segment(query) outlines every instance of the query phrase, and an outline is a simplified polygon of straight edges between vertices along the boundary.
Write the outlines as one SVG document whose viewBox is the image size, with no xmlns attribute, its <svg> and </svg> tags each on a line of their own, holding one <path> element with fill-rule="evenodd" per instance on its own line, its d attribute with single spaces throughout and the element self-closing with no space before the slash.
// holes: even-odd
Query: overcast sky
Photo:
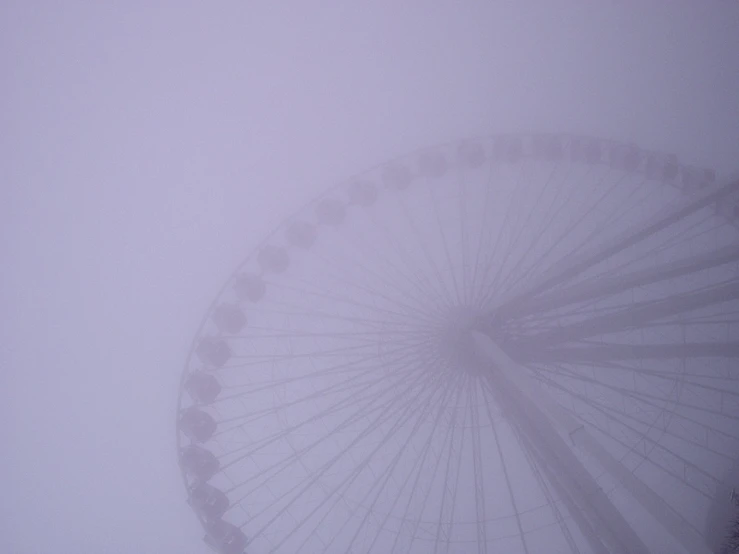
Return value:
<svg viewBox="0 0 739 554">
<path fill-rule="evenodd" d="M 723 176 L 739 171 L 739 1 L 430 1 L 152 2 L 4 1 L 1 8 L 2 116 L 0 179 L 1 318 L 0 387 L 2 494 L 0 498 L 0 551 L 16 553 L 202 553 L 201 530 L 186 504 L 173 443 L 178 379 L 192 335 L 206 306 L 230 271 L 273 226 L 312 195 L 338 179 L 408 149 L 465 136 L 511 130 L 584 132 L 676 153 L 686 162 L 712 166 Z"/>
</svg>

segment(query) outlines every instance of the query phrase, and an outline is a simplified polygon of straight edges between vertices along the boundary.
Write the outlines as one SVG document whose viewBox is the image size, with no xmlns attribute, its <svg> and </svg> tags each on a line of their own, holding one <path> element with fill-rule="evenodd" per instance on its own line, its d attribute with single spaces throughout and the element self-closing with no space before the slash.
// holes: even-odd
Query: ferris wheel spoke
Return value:
<svg viewBox="0 0 739 554">
<path fill-rule="evenodd" d="M 571 221 L 559 235 L 543 253 L 538 255 L 538 260 L 524 273 L 517 275 L 517 279 L 513 280 L 510 272 L 505 280 L 495 287 L 496 296 L 503 299 L 513 286 L 520 285 L 523 280 L 533 274 L 543 265 L 548 262 L 556 247 L 565 243 L 570 236 L 594 215 L 600 213 L 600 206 L 618 189 L 624 177 L 621 177 L 609 186 L 595 199 L 595 203 L 583 207 L 581 216 Z M 586 244 L 591 241 L 607 228 L 613 219 L 617 218 L 618 214 L 611 214 L 609 221 L 602 221 L 598 227 L 579 241 L 579 246 L 573 248 L 567 255 L 568 257 L 573 255 Z M 610 172 L 604 172 L 591 189 L 595 192 L 604 187 L 604 182 Z M 573 186 L 573 191 L 582 195 L 582 188 Z M 491 297 L 490 292 L 485 300 L 485 304 Z M 571 201 L 573 197 L 569 197 L 567 201 Z M 564 203 L 563 208 L 568 204 Z"/>
<path fill-rule="evenodd" d="M 488 263 L 482 264 L 483 260 L 494 254 L 497 249 L 497 245 L 502 233 L 491 233 L 492 192 L 493 188 L 494 165 L 488 163 L 488 173 L 483 185 L 484 195 L 482 202 L 482 214 L 479 226 L 479 235 L 472 265 L 471 288 L 473 295 L 470 300 L 472 304 L 479 304 L 481 293 L 484 287 L 485 281 L 490 269 Z M 495 245 L 489 245 L 486 240 L 492 234 L 496 237 Z M 488 251 L 487 257 L 483 253 L 484 249 Z M 506 212 L 506 218 L 509 212 Z"/>
<path fill-rule="evenodd" d="M 359 388 L 360 394 L 368 392 L 366 387 L 382 383 L 387 380 L 385 375 L 380 375 L 371 380 L 367 380 L 367 374 L 363 372 L 357 373 L 346 379 L 330 385 L 292 401 L 281 403 L 281 409 L 283 410 L 316 400 L 330 393 L 334 394 L 350 392 L 355 389 Z M 238 428 L 242 428 L 246 425 L 253 423 L 264 417 L 274 413 L 274 408 L 270 407 L 254 412 L 246 412 L 235 417 L 217 420 L 219 427 L 223 424 L 236 422 L 240 422 Z M 228 399 L 241 398 L 238 396 L 233 396 Z M 215 435 L 216 436 L 223 433 L 219 430 Z M 223 431 L 230 431 L 233 429 L 226 429 Z M 288 383 L 294 384 L 293 380 Z"/>
<path fill-rule="evenodd" d="M 404 511 L 403 520 L 407 520 L 411 507 L 413 496 L 418 488 L 421 474 L 420 470 L 423 466 L 424 461 L 420 466 L 412 488 L 413 491 L 409 497 Z M 455 400 L 458 400 L 462 390 L 460 383 L 463 376 L 459 375 L 451 381 L 448 390 L 455 395 Z M 443 451 L 449 441 L 449 451 L 451 455 L 453 440 L 453 433 L 454 427 L 449 424 L 444 435 L 441 447 Z M 436 461 L 431 475 L 429 478 L 429 483 L 434 483 L 437 474 L 442 464 L 442 457 L 440 452 L 436 457 Z M 416 521 L 414 526 L 410 534 L 413 538 L 408 549 L 412 548 L 416 536 L 421 522 L 420 516 Z M 421 505 L 426 507 L 433 487 L 428 486 Z M 435 430 L 438 426 L 439 420 L 445 411 L 445 406 L 440 404 L 437 421 L 435 421 L 433 429 Z M 424 459 L 431 450 L 431 440 L 434 435 L 430 435 L 424 455 Z M 399 539 L 399 535 L 397 535 L 392 547 L 391 554 L 394 553 Z M 446 487 L 446 481 L 443 486 Z"/>
<path fill-rule="evenodd" d="M 442 380 L 439 386 L 432 394 L 441 393 L 441 398 L 434 402 L 433 395 L 428 398 L 409 433 L 410 436 L 414 436 L 419 432 L 421 424 L 435 407 L 437 413 L 434 419 L 435 423 L 430 432 L 423 449 L 423 453 L 417 456 L 409 473 L 418 468 L 418 476 L 425 463 L 428 450 L 434 435 L 434 429 L 444 411 L 444 401 L 448 398 L 452 391 L 450 387 L 444 387 Z M 405 441 L 401 447 L 380 476 L 375 486 L 369 488 L 359 505 L 363 505 L 375 489 L 377 490 L 369 507 L 365 509 L 365 516 L 346 548 L 350 552 L 369 517 L 373 513 L 383 491 L 390 481 L 402 457 L 406 452 L 412 441 Z M 406 487 L 411 481 L 408 477 L 404 484 L 398 488 L 395 498 L 389 507 L 385 519 L 380 526 L 380 532 L 385 526 L 391 514 Z M 396 543 L 402 532 L 398 532 L 391 552 L 395 550 Z M 379 531 L 369 549 L 373 548 L 379 536 Z M 401 526 L 405 520 L 405 516 L 401 520 Z"/>
<path fill-rule="evenodd" d="M 472 425 L 472 429 L 470 433 L 472 445 L 472 467 L 474 478 L 474 488 L 476 523 L 476 528 L 479 554 L 487 554 L 488 550 L 486 506 L 485 505 L 486 500 L 483 496 L 485 490 L 484 479 L 482 472 L 483 464 L 481 449 L 480 429 L 478 408 L 473 398 L 477 396 L 477 389 L 470 387 L 468 390 L 468 408 L 470 412 L 470 420 Z"/>
<path fill-rule="evenodd" d="M 657 220 L 627 231 L 604 245 L 600 245 L 574 259 L 563 259 L 559 266 L 552 269 L 549 274 L 515 298 L 502 303 L 497 309 L 501 309 L 524 298 L 539 294 L 544 291 L 569 280 L 601 262 L 637 244 L 674 225 L 686 217 L 710 206 L 739 190 L 739 181 L 735 181 L 717 189 L 703 194 L 699 197 L 689 199 L 675 207 L 670 207 Z"/>
<path fill-rule="evenodd" d="M 678 164 L 673 158 L 605 139 L 549 135 L 500 135 L 424 149 L 373 168 L 325 192 L 287 220 L 231 275 L 204 317 L 181 380 L 177 420 L 179 459 L 188 499 L 206 531 L 209 544 L 220 552 L 431 552 L 435 554 L 508 550 L 528 554 L 549 549 L 578 553 L 646 552 L 645 541 L 669 536 L 699 553 L 704 506 L 739 451 L 739 388 L 734 371 L 739 355 L 739 251 L 732 207 L 739 196 L 739 181 L 715 188 L 711 172 Z M 631 525 L 620 500 L 631 501 L 650 514 L 659 530 L 653 537 Z"/>
<path fill-rule="evenodd" d="M 624 413 L 602 408 L 596 403 L 591 403 L 592 408 L 605 416 L 610 418 L 624 429 L 635 435 L 641 436 L 640 442 L 643 446 L 644 452 L 639 454 L 640 457 L 657 466 L 667 474 L 677 479 L 683 480 L 687 472 L 695 476 L 700 476 L 705 484 L 703 489 L 687 481 L 683 481 L 683 485 L 691 489 L 705 498 L 710 498 L 714 488 L 718 483 L 718 479 L 679 453 L 669 449 L 656 440 L 643 433 L 643 430 L 627 423 L 628 419 L 643 425 L 643 422 Z M 668 454 L 670 461 L 681 463 L 682 471 L 678 472 L 666 465 L 659 463 L 652 452 L 656 450 Z M 614 433 L 609 433 L 595 424 L 588 422 L 589 426 L 607 434 L 612 441 L 629 450 L 636 451 L 630 443 L 620 438 Z M 675 436 L 665 431 L 664 435 Z"/>
<path fill-rule="evenodd" d="M 633 329 L 637 329 L 643 323 L 681 315 L 686 313 L 729 301 L 739 298 L 739 280 L 734 279 L 722 284 L 718 284 L 698 292 L 686 293 L 654 301 L 648 301 L 637 303 L 633 306 L 613 313 L 584 320 L 537 334 L 527 339 L 532 343 L 545 344 L 549 345 L 583 339 L 590 337 Z"/>
<path fill-rule="evenodd" d="M 499 227 L 494 233 L 495 241 L 491 248 L 489 248 L 487 254 L 484 259 L 479 298 L 484 298 L 486 293 L 490 288 L 494 288 L 508 261 L 511 252 L 510 248 L 504 251 L 502 243 L 504 233 L 501 231 L 510 227 L 510 223 L 514 209 L 507 209 L 504 212 L 503 219 Z M 513 201 L 518 199 L 522 193 L 521 181 L 524 174 L 524 170 L 523 165 L 518 168 L 516 177 L 513 181 L 514 185 L 513 199 L 508 205 L 511 208 L 519 202 Z M 477 305 L 484 305 L 484 302 L 480 300 Z M 498 258 L 502 255 L 502 259 Z"/>
<path fill-rule="evenodd" d="M 414 415 L 414 404 L 409 404 L 397 396 L 394 405 L 395 409 L 386 409 L 373 421 L 374 425 L 366 428 L 343 450 L 327 462 L 312 476 L 308 483 L 304 484 L 300 483 L 285 495 L 291 494 L 295 489 L 299 489 L 297 495 L 292 498 L 285 507 L 276 514 L 252 536 L 258 537 L 284 513 L 289 507 L 309 490 L 317 481 L 328 470 L 351 448 L 367 436 L 370 429 L 374 429 L 384 422 L 395 419 L 395 422 L 383 439 L 375 448 L 356 465 L 356 469 L 337 485 L 331 491 L 321 503 L 298 523 L 283 539 L 274 549 L 278 548 L 316 514 L 328 501 L 348 484 L 352 482 L 370 461 L 386 444 L 398 429 Z M 428 383 L 424 389 L 430 388 L 432 384 Z"/>
<path fill-rule="evenodd" d="M 449 248 L 448 239 L 441 217 L 439 206 L 439 202 L 433 188 L 430 188 L 431 203 L 433 210 L 433 214 L 436 221 L 436 229 L 439 233 L 441 240 L 441 246 L 446 262 L 448 268 L 454 268 L 457 266 L 452 259 L 451 253 Z M 446 283 L 438 264 L 430 253 L 426 240 L 427 237 L 421 231 L 411 215 L 406 202 L 401 203 L 410 225 L 419 241 L 419 245 L 424 253 L 433 272 L 441 282 Z M 445 287 L 448 303 L 459 305 L 463 303 L 462 296 L 457 278 L 456 272 L 452 269 L 451 274 L 451 292 Z"/>
<path fill-rule="evenodd" d="M 378 284 L 372 287 L 359 283 L 355 277 L 349 277 L 344 274 L 339 277 L 338 276 L 343 273 L 342 267 L 333 260 L 323 258 L 324 262 L 330 267 L 337 270 L 334 275 L 342 284 L 352 288 L 369 294 L 374 297 L 383 299 L 387 301 L 393 306 L 405 308 L 407 312 L 415 314 L 420 317 L 428 317 L 427 312 L 406 302 L 407 294 L 398 284 L 391 281 L 365 265 L 358 262 L 356 263 L 362 270 L 365 275 L 372 276 L 377 278 Z M 379 284 L 387 286 L 389 290 L 394 291 L 398 296 L 390 296 L 379 287 Z"/>
<path fill-rule="evenodd" d="M 394 236 L 391 243 L 395 250 L 399 263 L 394 262 L 387 253 L 383 255 L 377 248 L 360 233 L 359 235 L 345 233 L 341 233 L 340 237 L 356 246 L 354 250 L 363 253 L 364 257 L 368 257 L 367 253 L 374 254 L 373 260 L 381 260 L 381 266 L 378 266 L 378 271 L 382 274 L 387 273 L 387 268 L 393 271 L 412 287 L 421 297 L 417 297 L 408 290 L 404 290 L 404 295 L 408 295 L 408 298 L 417 302 L 419 306 L 427 306 L 421 311 L 436 314 L 440 313 L 445 307 L 443 301 L 439 300 L 438 290 L 422 272 L 412 266 L 407 249 Z M 406 267 L 401 269 L 400 264 Z"/>
<path fill-rule="evenodd" d="M 731 462 L 730 456 L 690 437 L 678 434 L 671 430 L 667 421 L 659 428 L 663 436 L 659 439 L 653 439 L 646 435 L 642 431 L 643 426 L 649 424 L 650 426 L 656 424 L 643 421 L 627 411 L 619 411 L 612 405 L 594 400 L 580 393 L 573 392 L 550 379 L 547 382 L 548 386 L 567 392 L 574 399 L 579 400 L 604 416 L 611 423 L 615 423 L 628 429 L 635 435 L 641 436 L 640 443 L 645 444 L 649 443 L 653 447 L 658 447 L 680 457 L 659 443 L 662 438 L 669 437 L 685 445 L 691 452 L 698 448 Z M 702 474 L 715 484 L 716 477 L 691 462 L 686 461 L 685 466 L 695 470 L 695 474 Z M 587 424 L 604 435 L 612 438 L 615 436 L 612 428 L 604 428 L 591 420 L 587 420 Z M 682 419 L 692 424 L 697 423 L 682 415 L 673 412 L 668 416 L 672 420 Z M 644 404 L 652 408 L 661 409 L 655 402 L 644 402 Z M 621 445 L 633 450 L 630 444 L 620 441 Z M 699 424 L 704 428 L 717 431 L 703 424 Z M 647 456 L 645 447 L 643 456 Z M 632 424 L 625 423 L 628 419 Z M 642 428 L 635 427 L 636 424 Z"/>
<path fill-rule="evenodd" d="M 575 373 L 564 368 L 560 368 L 559 374 L 566 375 L 580 381 L 601 387 L 608 390 L 619 394 L 624 398 L 628 398 L 640 403 L 656 408 L 662 408 L 657 402 L 666 402 L 663 397 L 637 390 L 634 390 L 606 383 L 590 377 Z M 739 420 L 739 414 L 731 414 L 722 409 L 720 404 L 717 409 L 692 403 L 680 402 L 676 401 L 670 402 L 682 408 L 687 408 L 708 415 L 720 416 L 733 422 Z M 548 369 L 548 376 L 544 376 L 543 372 L 538 374 L 538 379 L 550 386 L 562 390 L 562 385 L 556 385 L 551 376 L 556 373 Z M 679 384 L 676 380 L 675 385 Z"/>
<path fill-rule="evenodd" d="M 592 547 L 599 551 L 608 552 L 605 544 L 612 545 L 618 552 L 648 553 L 647 549 L 642 540 L 601 489 L 579 459 L 556 431 L 553 423 L 539 406 L 502 373 L 490 371 L 486 376 L 496 397 L 513 425 L 521 431 L 522 438 L 529 447 L 541 469 L 562 497 L 573 506 L 572 515 L 578 518 L 578 527 L 589 539 Z"/>
<path fill-rule="evenodd" d="M 574 348 L 562 348 L 538 350 L 529 347 L 522 349 L 522 353 L 529 362 L 586 363 L 590 362 L 597 363 L 615 360 L 657 359 L 683 359 L 712 357 L 725 358 L 734 358 L 739 357 L 739 343 L 733 342 L 706 342 L 702 343 L 652 344 L 615 344 Z"/>
<path fill-rule="evenodd" d="M 307 296 L 339 302 L 341 306 L 370 310 L 372 314 L 377 316 L 377 320 L 382 320 L 387 318 L 387 316 L 401 320 L 407 320 L 408 314 L 413 314 L 420 321 L 429 321 L 432 319 L 429 313 L 412 306 L 407 306 L 402 302 L 397 302 L 395 299 L 373 293 L 373 299 L 383 298 L 389 302 L 387 303 L 395 308 L 406 308 L 409 310 L 404 312 L 357 300 L 356 296 L 352 297 L 340 296 L 334 292 L 330 292 L 330 288 L 323 290 L 312 290 L 306 287 L 298 287 L 281 284 L 279 288 L 293 292 L 300 293 L 302 302 L 305 302 Z M 302 305 L 293 303 L 293 307 L 303 307 Z M 283 302 L 280 303 L 283 305 L 290 305 Z M 307 315 L 313 312 L 306 312 Z M 411 296 L 410 300 L 414 300 Z"/>
<path fill-rule="evenodd" d="M 448 295 L 443 282 L 438 279 L 433 279 L 427 275 L 418 267 L 414 267 L 411 261 L 414 260 L 409 248 L 400 241 L 398 236 L 389 230 L 387 222 L 381 218 L 377 218 L 375 214 L 372 214 L 372 218 L 377 228 L 382 231 L 386 240 L 396 253 L 401 261 L 416 278 L 417 285 L 416 286 L 419 290 L 431 295 L 430 301 L 433 306 L 444 309 L 449 306 Z"/>
<path fill-rule="evenodd" d="M 298 463 L 301 457 L 314 448 L 348 425 L 366 417 L 374 413 L 379 414 L 374 422 L 375 426 L 371 423 L 355 436 L 355 440 L 320 468 L 318 472 L 311 475 L 310 480 L 305 487 L 302 481 L 298 483 L 275 501 L 279 503 L 302 486 L 301 492 L 291 500 L 264 526 L 258 534 L 265 531 L 278 518 L 328 471 L 328 469 L 347 453 L 351 447 L 367 437 L 378 424 L 407 408 L 407 403 L 400 402 L 398 397 L 380 405 L 368 412 L 357 412 L 341 425 L 336 427 L 333 431 L 311 444 L 296 452 L 291 456 L 283 460 L 276 465 L 265 470 L 254 476 L 251 480 L 264 477 L 261 481 L 240 497 L 239 503 L 252 496 L 253 492 L 265 486 L 292 465 Z M 252 519 L 256 521 L 263 516 L 267 516 L 271 507 L 267 507 L 260 512 L 252 514 Z M 243 486 L 246 482 L 238 485 Z M 332 497 L 333 493 L 326 498 Z M 354 471 L 361 471 L 361 468 Z"/>
<path fill-rule="evenodd" d="M 454 446 L 456 433 L 458 428 L 455 424 L 457 420 L 457 411 L 455 410 L 451 415 L 449 428 L 451 429 L 449 446 L 446 458 L 443 484 L 441 494 L 441 500 L 434 544 L 434 554 L 438 554 L 439 547 L 442 543 L 442 532 L 444 521 L 444 513 L 448 496 L 450 492 L 450 482 L 452 462 L 455 451 Z M 449 536 L 446 537 L 447 551 L 448 549 L 448 542 Z M 457 396 L 461 395 L 461 391 L 457 390 Z M 461 456 L 461 449 L 458 449 L 458 455 Z M 450 526 L 452 519 L 450 518 Z M 454 499 L 451 503 L 454 504 Z"/>
<path fill-rule="evenodd" d="M 548 210 L 543 214 L 539 213 L 538 209 L 553 182 L 557 167 L 556 164 L 550 171 L 548 176 L 545 180 L 540 194 L 536 195 L 536 199 L 532 208 L 528 211 L 527 216 L 510 245 L 509 251 L 521 251 L 517 261 L 500 282 L 492 284 L 496 290 L 505 291 L 511 279 L 517 279 L 526 274 L 520 271 L 525 265 L 530 255 L 534 252 L 544 236 L 552 231 L 547 231 L 547 223 L 551 223 L 546 214 L 551 211 L 554 204 L 559 201 L 563 193 L 561 187 L 555 188 L 554 196 L 550 201 Z M 530 239 L 527 247 L 518 249 L 521 239 L 530 234 Z M 559 178 L 560 182 L 568 177 L 569 171 Z M 536 218 L 540 220 L 537 225 Z"/>
<path fill-rule="evenodd" d="M 567 288 L 525 299 L 517 305 L 508 305 L 506 310 L 495 311 L 497 316 L 504 319 L 512 317 L 517 318 L 530 313 L 539 313 L 560 308 L 564 306 L 592 300 L 597 301 L 612 295 L 624 292 L 636 287 L 640 287 L 692 274 L 739 261 L 739 247 L 731 245 L 712 252 L 707 252 L 665 263 L 656 266 L 622 275 L 617 275 L 610 277 L 592 278 L 585 282 Z"/>
<path fill-rule="evenodd" d="M 716 254 L 726 246 L 721 247 L 715 236 L 716 232 L 726 227 L 724 222 L 716 222 L 715 216 L 707 212 L 701 219 L 666 236 L 660 237 L 661 243 L 652 245 L 650 249 L 642 253 L 630 252 L 629 257 L 623 257 L 612 267 L 604 268 L 598 272 L 593 272 L 591 279 L 607 277 L 625 270 L 629 270 L 633 267 L 643 267 L 645 263 L 651 264 L 655 258 L 659 259 L 671 252 L 677 251 L 682 258 L 686 246 L 692 250 L 698 250 L 705 253 L 706 251 L 714 252 L 710 249 L 693 245 L 700 244 L 699 240 L 704 239 L 706 235 L 711 235 L 717 249 Z"/>
<path fill-rule="evenodd" d="M 375 404 L 385 395 L 389 393 L 395 393 L 388 402 L 398 402 L 398 385 L 407 385 L 401 391 L 407 394 L 417 385 L 423 368 L 422 364 L 418 364 L 411 372 L 407 372 L 378 391 L 372 393 L 370 388 L 378 382 L 385 384 L 388 379 L 380 380 L 366 384 L 364 389 L 359 390 L 350 396 L 337 401 L 332 405 L 314 414 L 297 424 L 291 426 L 272 436 L 266 438 L 256 445 L 247 445 L 248 450 L 240 454 L 238 458 L 222 466 L 225 469 L 246 458 L 252 456 L 268 446 L 272 445 L 290 435 L 321 419 L 348 407 L 358 407 L 353 417 L 335 428 L 334 433 L 345 428 L 357 418 L 363 417 L 362 409 L 370 407 Z M 366 403 L 356 402 L 363 396 L 370 399 Z M 379 408 L 372 408 L 381 410 L 387 406 L 383 405 Z"/>
<path fill-rule="evenodd" d="M 410 443 L 405 442 L 395 459 L 383 472 L 381 476 L 384 480 L 377 493 L 378 498 L 386 484 L 393 476 L 392 472 L 395 468 L 398 460 Z M 366 513 L 363 521 L 357 529 L 350 543 L 344 549 L 350 551 L 360 532 L 372 512 L 376 503 L 376 499 L 369 508 L 364 510 Z M 349 516 L 353 516 L 360 507 L 364 507 L 364 503 L 380 482 L 378 479 L 375 484 L 366 491 L 365 495 L 361 500 L 357 502 L 357 506 Z M 344 530 L 351 520 L 347 519 L 341 527 L 334 531 L 332 540 L 328 543 L 327 548 L 329 548 Z M 346 483 L 343 487 L 345 491 L 352 485 L 355 479 L 359 477 L 360 472 L 355 472 L 350 481 Z M 338 492 L 331 496 L 335 497 L 334 506 L 341 498 L 342 494 Z M 329 512 L 327 512 L 321 520 L 317 523 L 317 527 L 320 527 L 327 516 Z M 416 427 L 421 422 L 422 416 L 418 417 Z M 384 527 L 384 523 L 380 528 Z"/>
<path fill-rule="evenodd" d="M 485 411 L 493 436 L 493 438 L 505 483 L 509 501 L 513 509 L 520 540 L 525 554 L 530 554 L 525 533 L 523 527 L 520 510 L 514 492 L 514 486 L 511 480 L 508 464 L 505 457 L 497 428 L 498 423 L 494 419 L 489 402 L 484 402 Z M 489 383 L 485 379 L 483 382 L 483 394 L 488 392 Z"/>
<path fill-rule="evenodd" d="M 335 376 L 354 373 L 366 377 L 370 371 L 382 370 L 388 363 L 373 356 L 351 360 L 347 362 L 319 368 L 313 371 L 288 378 L 276 379 L 270 381 L 266 384 L 251 382 L 247 384 L 236 384 L 225 387 L 227 390 L 248 389 L 234 396 L 242 397 L 249 395 L 256 395 L 290 384 L 294 384 L 328 376 Z M 398 362 L 408 359 L 412 355 L 416 355 L 416 345 L 404 345 L 387 351 L 387 355 L 394 355 L 403 353 L 404 355 L 393 361 Z M 225 397 L 225 401 L 231 397 Z M 369 361 L 373 363 L 365 363 Z M 384 378 L 383 374 L 380 378 Z"/>
</svg>

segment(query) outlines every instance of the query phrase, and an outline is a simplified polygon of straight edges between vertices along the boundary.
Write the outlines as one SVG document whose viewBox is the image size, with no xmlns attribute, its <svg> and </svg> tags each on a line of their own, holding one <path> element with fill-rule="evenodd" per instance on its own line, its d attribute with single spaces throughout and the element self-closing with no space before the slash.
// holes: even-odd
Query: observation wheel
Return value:
<svg viewBox="0 0 739 554">
<path fill-rule="evenodd" d="M 389 161 L 334 187 L 289 218 L 240 264 L 216 297 L 197 334 L 182 377 L 177 423 L 179 461 L 190 503 L 204 527 L 208 544 L 219 553 L 419 553 L 714 553 L 727 544 L 716 530 L 714 505 L 731 497 L 725 481 L 739 458 L 739 208 L 739 183 L 716 183 L 713 172 L 680 164 L 673 156 L 592 137 L 540 134 L 491 136 L 428 148 Z"/>
</svg>

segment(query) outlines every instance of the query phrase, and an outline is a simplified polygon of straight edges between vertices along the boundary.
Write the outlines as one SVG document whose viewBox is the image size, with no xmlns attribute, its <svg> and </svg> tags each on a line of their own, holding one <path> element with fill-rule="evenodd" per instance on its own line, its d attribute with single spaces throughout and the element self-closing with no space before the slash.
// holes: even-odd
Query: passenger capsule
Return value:
<svg viewBox="0 0 739 554">
<path fill-rule="evenodd" d="M 447 170 L 447 163 L 444 156 L 441 152 L 431 151 L 422 154 L 419 159 L 419 171 L 422 176 L 428 178 L 438 178 L 443 176 Z"/>
<path fill-rule="evenodd" d="M 377 187 L 373 183 L 366 181 L 358 181 L 350 185 L 348 195 L 350 203 L 361 206 L 367 207 L 375 203 L 378 197 Z"/>
<path fill-rule="evenodd" d="M 247 538 L 241 529 L 232 524 L 217 518 L 209 523 L 206 530 L 207 534 L 204 540 L 211 547 L 221 554 L 242 554 L 248 542 Z"/>
<path fill-rule="evenodd" d="M 317 235 L 317 231 L 315 225 L 302 221 L 295 221 L 288 226 L 286 234 L 287 241 L 292 245 L 304 249 L 310 248 L 315 242 Z"/>
<path fill-rule="evenodd" d="M 217 368 L 223 367 L 228 362 L 231 357 L 231 350 L 227 342 L 222 339 L 211 337 L 206 337 L 201 339 L 196 348 L 195 352 L 198 357 L 204 364 Z"/>
<path fill-rule="evenodd" d="M 602 162 L 603 156 L 603 145 L 601 140 L 586 137 L 573 137 L 570 143 L 570 155 L 572 160 L 577 162 L 594 165 Z"/>
<path fill-rule="evenodd" d="M 556 135 L 537 135 L 532 138 L 532 153 L 535 158 L 551 161 L 555 161 L 562 158 L 564 151 L 562 140 L 562 138 Z"/>
<path fill-rule="evenodd" d="M 211 438 L 217 427 L 215 420 L 207 413 L 194 407 L 185 410 L 180 418 L 180 430 L 194 442 L 204 442 Z"/>
<path fill-rule="evenodd" d="M 472 169 L 480 167 L 485 163 L 486 157 L 485 151 L 482 145 L 477 142 L 467 141 L 459 144 L 457 151 L 457 156 L 461 165 Z"/>
<path fill-rule="evenodd" d="M 221 304 L 215 308 L 212 317 L 213 321 L 218 329 L 223 333 L 234 334 L 239 333 L 246 325 L 247 319 L 240 307 L 230 304 Z"/>
<path fill-rule="evenodd" d="M 716 177 L 714 171 L 706 169 L 693 167 L 683 167 L 680 173 L 681 189 L 690 192 L 694 192 L 706 188 L 715 182 Z"/>
<path fill-rule="evenodd" d="M 251 273 L 245 273 L 236 277 L 233 285 L 234 291 L 238 298 L 242 300 L 248 300 L 252 302 L 256 302 L 260 300 L 264 297 L 266 290 L 266 285 L 262 277 L 259 275 Z"/>
<path fill-rule="evenodd" d="M 211 452 L 200 446 L 194 445 L 189 445 L 181 448 L 179 458 L 182 467 L 186 474 L 197 481 L 205 482 L 212 478 L 220 469 L 220 464 L 217 458 Z"/>
<path fill-rule="evenodd" d="M 661 182 L 672 182 L 678 175 L 679 171 L 679 167 L 676 156 L 672 155 L 664 155 L 652 153 L 647 156 L 645 163 L 645 176 L 649 179 Z"/>
<path fill-rule="evenodd" d="M 287 251 L 281 247 L 273 245 L 267 245 L 257 255 L 257 261 L 264 271 L 275 273 L 282 273 L 289 267 L 289 257 Z"/>
<path fill-rule="evenodd" d="M 500 136 L 495 138 L 492 150 L 494 159 L 509 163 L 514 163 L 519 161 L 523 154 L 523 145 L 520 137 L 514 136 Z"/>
<path fill-rule="evenodd" d="M 230 504 L 227 496 L 224 492 L 205 482 L 200 482 L 190 490 L 189 503 L 196 510 L 207 520 L 212 520 L 220 518 L 228 509 Z"/>
<path fill-rule="evenodd" d="M 321 200 L 316 207 L 316 216 L 319 222 L 326 225 L 333 226 L 339 225 L 344 221 L 346 212 L 344 204 L 340 200 L 333 198 L 326 198 Z"/>
<path fill-rule="evenodd" d="M 211 404 L 217 399 L 222 389 L 218 381 L 213 375 L 200 371 L 196 371 L 189 376 L 185 383 L 185 388 L 192 399 L 196 402 L 202 404 Z"/>
<path fill-rule="evenodd" d="M 615 144 L 611 146 L 609 153 L 609 163 L 613 168 L 628 172 L 633 172 L 638 168 L 642 160 L 642 153 L 638 148 L 632 145 Z"/>
<path fill-rule="evenodd" d="M 399 163 L 395 163 L 385 167 L 382 172 L 382 181 L 387 188 L 398 190 L 403 190 L 408 188 L 412 182 L 412 175 L 409 169 L 404 165 Z"/>
</svg>

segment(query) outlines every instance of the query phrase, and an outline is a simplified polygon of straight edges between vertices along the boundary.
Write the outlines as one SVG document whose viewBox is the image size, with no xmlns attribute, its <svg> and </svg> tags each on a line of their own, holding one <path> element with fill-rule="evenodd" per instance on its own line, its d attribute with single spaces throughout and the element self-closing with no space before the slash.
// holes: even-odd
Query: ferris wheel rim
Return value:
<svg viewBox="0 0 739 554">
<path fill-rule="evenodd" d="M 348 180 L 335 185 L 309 201 L 304 206 L 273 229 L 245 259 L 241 262 L 224 283 L 208 309 L 193 339 L 186 363 L 185 369 L 182 373 L 180 380 L 178 403 L 178 413 L 176 425 L 177 445 L 178 452 L 182 447 L 182 434 L 180 430 L 180 412 L 183 406 L 184 386 L 188 373 L 188 368 L 193 357 L 198 339 L 202 334 L 209 319 L 210 315 L 217 305 L 218 301 L 238 274 L 246 267 L 247 263 L 255 258 L 258 252 L 270 244 L 271 240 L 293 220 L 296 216 L 322 200 L 329 197 L 335 192 L 348 185 Z M 456 146 L 458 141 L 430 147 L 421 148 L 409 154 L 394 158 L 390 161 L 379 164 L 373 168 L 357 175 L 364 175 L 373 170 L 384 167 L 399 160 L 407 160 L 424 153 L 448 146 Z M 188 479 L 181 465 L 182 476 L 185 487 L 189 486 Z M 480 139 L 471 140 L 489 140 L 499 136 L 507 137 L 511 135 L 496 135 Z M 201 523 L 205 523 L 201 517 Z M 602 141 L 604 139 L 593 139 Z"/>
</svg>

